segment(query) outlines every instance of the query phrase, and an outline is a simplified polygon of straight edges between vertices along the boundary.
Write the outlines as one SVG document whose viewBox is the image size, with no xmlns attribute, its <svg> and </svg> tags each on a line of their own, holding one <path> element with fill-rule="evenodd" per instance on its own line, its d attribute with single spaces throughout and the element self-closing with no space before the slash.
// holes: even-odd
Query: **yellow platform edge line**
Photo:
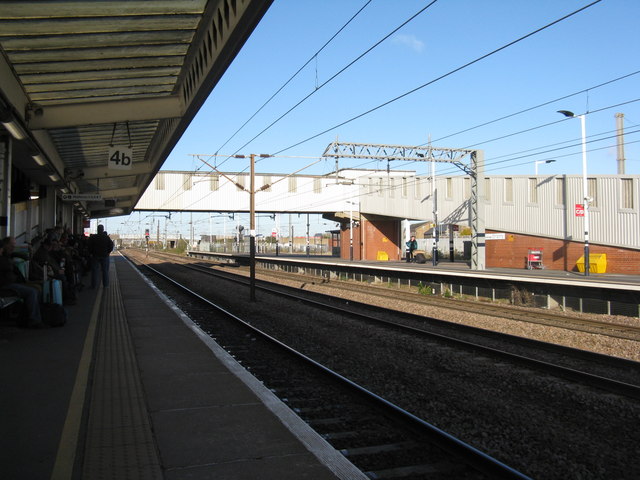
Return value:
<svg viewBox="0 0 640 480">
<path fill-rule="evenodd" d="M 51 480 L 68 480 L 72 478 L 85 400 L 94 347 L 103 289 L 100 285 L 98 290 L 85 340 L 67 413 L 62 432 L 52 473 Z"/>
</svg>

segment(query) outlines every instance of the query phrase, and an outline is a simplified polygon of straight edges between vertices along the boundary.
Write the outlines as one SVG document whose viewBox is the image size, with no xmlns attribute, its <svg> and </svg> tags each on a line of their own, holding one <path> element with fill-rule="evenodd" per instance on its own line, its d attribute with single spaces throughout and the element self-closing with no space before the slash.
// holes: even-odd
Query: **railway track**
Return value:
<svg viewBox="0 0 640 480">
<path fill-rule="evenodd" d="M 365 287 L 368 294 L 375 295 L 383 299 L 399 300 L 420 306 L 429 306 L 461 311 L 473 311 L 480 315 L 494 316 L 528 323 L 553 327 L 635 341 L 640 341 L 640 327 L 605 321 L 599 321 L 595 319 L 563 313 L 557 313 L 538 308 L 533 311 L 529 309 L 519 308 L 508 305 L 499 305 L 486 302 L 470 301 L 462 299 L 420 294 L 417 286 L 408 291 L 398 288 L 383 287 L 370 284 L 363 285 L 357 283 L 333 279 L 329 280 L 307 275 L 295 274 L 267 269 L 256 269 L 262 277 L 267 276 L 275 280 L 292 281 L 299 282 L 301 289 L 311 285 L 321 284 L 323 288 L 340 292 L 352 292 L 361 293 Z M 217 265 L 229 268 L 229 264 L 220 264 L 199 259 L 195 261 L 182 256 L 160 253 L 150 254 L 182 263 L 193 263 Z M 247 267 L 236 267 L 235 271 L 247 275 L 249 271 Z"/>
<path fill-rule="evenodd" d="M 476 353 L 536 369 L 542 372 L 593 387 L 640 400 L 640 372 L 638 363 L 618 358 L 488 331 L 456 324 L 445 324 L 441 321 L 421 316 L 403 313 L 352 301 L 346 301 L 322 294 L 276 284 L 259 279 L 256 287 L 262 290 L 287 297 L 292 300 L 305 302 L 314 307 L 350 316 L 366 322 L 373 322 L 398 331 L 444 342 L 457 348 L 470 350 Z M 246 277 L 223 271 L 213 271 L 206 266 L 194 265 L 187 262 L 181 266 L 207 275 L 220 277 L 247 286 L 250 282 Z M 434 325 L 439 328 L 435 330 L 426 328 Z"/>
<path fill-rule="evenodd" d="M 303 307 L 302 298 L 281 306 L 282 297 L 281 286 L 274 294 L 258 288 L 258 302 L 247 302 L 246 287 L 225 285 L 218 277 L 203 276 L 211 267 L 183 269 L 168 262 L 158 267 L 170 269 L 201 289 L 207 288 L 240 307 L 244 317 L 276 337 L 417 416 L 435 421 L 436 425 L 495 457 L 536 478 L 638 478 L 624 459 L 631 454 L 626 448 L 612 449 L 613 443 L 620 446 L 634 444 L 633 414 L 637 400 L 622 400 L 623 391 L 615 395 L 599 393 L 608 386 L 584 387 L 589 381 L 559 379 L 538 367 L 526 366 L 471 348 L 464 348 L 427 337 L 419 338 L 410 332 L 398 333 L 394 325 L 381 327 L 371 321 L 354 320 L 350 311 L 338 314 L 323 308 L 323 313 L 314 313 L 318 308 Z M 331 405 L 321 393 L 303 393 L 298 386 L 284 391 L 276 379 L 273 389 L 311 424 L 318 423 L 334 447 L 365 459 L 363 470 L 371 473 L 386 470 L 388 466 L 377 463 L 387 456 L 386 448 L 397 450 L 394 456 L 417 458 L 403 450 L 404 440 L 395 439 L 372 443 L 378 446 L 373 449 L 363 448 L 359 441 L 351 442 L 353 432 L 365 428 L 371 421 L 349 424 L 350 414 L 331 407 L 325 410 L 322 404 Z M 252 336 L 246 341 L 222 341 L 259 379 L 268 376 L 272 366 L 263 360 L 253 361 L 242 359 L 243 352 L 254 350 Z M 324 399 L 319 405 L 306 403 L 314 395 Z M 638 375 L 637 363 L 629 362 L 632 377 Z M 416 473 L 430 462 L 417 462 L 422 466 L 413 471 L 413 478 L 423 478 Z M 527 459 L 533 447 L 544 450 Z M 388 467 L 399 475 L 403 466 Z M 205 314 L 199 321 L 205 329 L 207 321 Z M 465 478 L 451 472 L 447 478 Z M 607 448 L 598 444 L 607 437 Z M 355 311 L 366 308 L 356 304 Z M 577 358 L 575 364 L 586 363 Z M 598 462 L 600 455 L 607 458 Z"/>
<path fill-rule="evenodd" d="M 368 478 L 381 479 L 461 478 L 466 479 L 525 479 L 530 478 L 523 474 L 364 388 L 340 374 L 288 346 L 240 318 L 230 313 L 157 270 L 147 265 L 155 277 L 159 277 L 206 305 L 204 315 L 209 319 L 200 321 L 201 328 L 210 333 L 217 342 L 286 403 L 313 428 L 364 472 Z M 218 320 L 222 315 L 233 323 L 222 326 Z"/>
</svg>

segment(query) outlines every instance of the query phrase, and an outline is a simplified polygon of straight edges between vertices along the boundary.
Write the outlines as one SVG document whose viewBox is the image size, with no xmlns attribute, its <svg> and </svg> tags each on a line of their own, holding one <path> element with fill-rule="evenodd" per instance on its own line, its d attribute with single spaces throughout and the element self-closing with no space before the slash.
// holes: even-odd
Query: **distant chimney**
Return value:
<svg viewBox="0 0 640 480">
<path fill-rule="evenodd" d="M 624 128 L 624 113 L 616 113 L 615 116 L 616 120 L 617 136 L 617 173 L 621 175 L 625 174 L 624 140 L 623 134 Z"/>
</svg>

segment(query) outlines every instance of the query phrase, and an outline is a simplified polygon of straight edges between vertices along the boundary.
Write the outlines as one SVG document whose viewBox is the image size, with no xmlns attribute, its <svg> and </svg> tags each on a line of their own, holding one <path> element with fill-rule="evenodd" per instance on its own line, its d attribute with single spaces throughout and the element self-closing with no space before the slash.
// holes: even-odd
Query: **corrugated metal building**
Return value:
<svg viewBox="0 0 640 480">
<path fill-rule="evenodd" d="M 327 176 L 286 176 L 279 174 L 256 174 L 254 188 L 256 192 L 256 211 L 320 213 L 342 222 L 344 235 L 342 257 L 349 258 L 349 238 L 355 238 L 354 258 L 375 259 L 384 251 L 390 259 L 400 259 L 405 232 L 401 231 L 402 219 L 432 221 L 436 209 L 439 224 L 470 224 L 471 181 L 468 176 L 437 176 L 434 183 L 430 177 L 418 176 L 412 171 L 342 170 Z M 487 237 L 486 267 L 525 267 L 528 248 L 542 248 L 545 252 L 546 268 L 573 270 L 582 250 L 584 239 L 584 218 L 576 215 L 576 206 L 583 203 L 583 180 L 581 175 L 548 176 L 487 176 L 484 180 L 484 194 L 479 210 L 483 214 L 486 232 L 506 234 Z M 590 238 L 594 254 L 607 253 L 609 271 L 640 274 L 640 175 L 595 175 L 588 178 Z M 246 173 L 198 174 L 191 172 L 160 172 L 135 208 L 140 210 L 248 212 L 250 178 Z M 347 232 L 351 221 L 355 222 L 353 236 Z"/>
</svg>

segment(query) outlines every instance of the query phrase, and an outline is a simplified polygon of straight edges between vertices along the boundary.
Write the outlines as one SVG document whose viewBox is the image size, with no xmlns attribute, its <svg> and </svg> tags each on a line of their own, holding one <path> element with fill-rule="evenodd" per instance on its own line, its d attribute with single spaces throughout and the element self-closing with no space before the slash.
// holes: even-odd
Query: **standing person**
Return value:
<svg viewBox="0 0 640 480">
<path fill-rule="evenodd" d="M 410 263 L 413 259 L 413 253 L 418 247 L 417 241 L 415 237 L 416 236 L 411 236 L 409 241 L 406 242 L 407 249 L 406 252 L 406 261 Z"/>
<path fill-rule="evenodd" d="M 99 283 L 99 269 L 102 273 L 102 283 L 104 288 L 109 287 L 109 257 L 114 246 L 113 242 L 110 238 L 102 225 L 98 225 L 97 230 L 97 234 L 90 235 L 88 243 L 88 249 L 92 259 L 92 266 L 91 289 L 95 288 Z"/>
</svg>

